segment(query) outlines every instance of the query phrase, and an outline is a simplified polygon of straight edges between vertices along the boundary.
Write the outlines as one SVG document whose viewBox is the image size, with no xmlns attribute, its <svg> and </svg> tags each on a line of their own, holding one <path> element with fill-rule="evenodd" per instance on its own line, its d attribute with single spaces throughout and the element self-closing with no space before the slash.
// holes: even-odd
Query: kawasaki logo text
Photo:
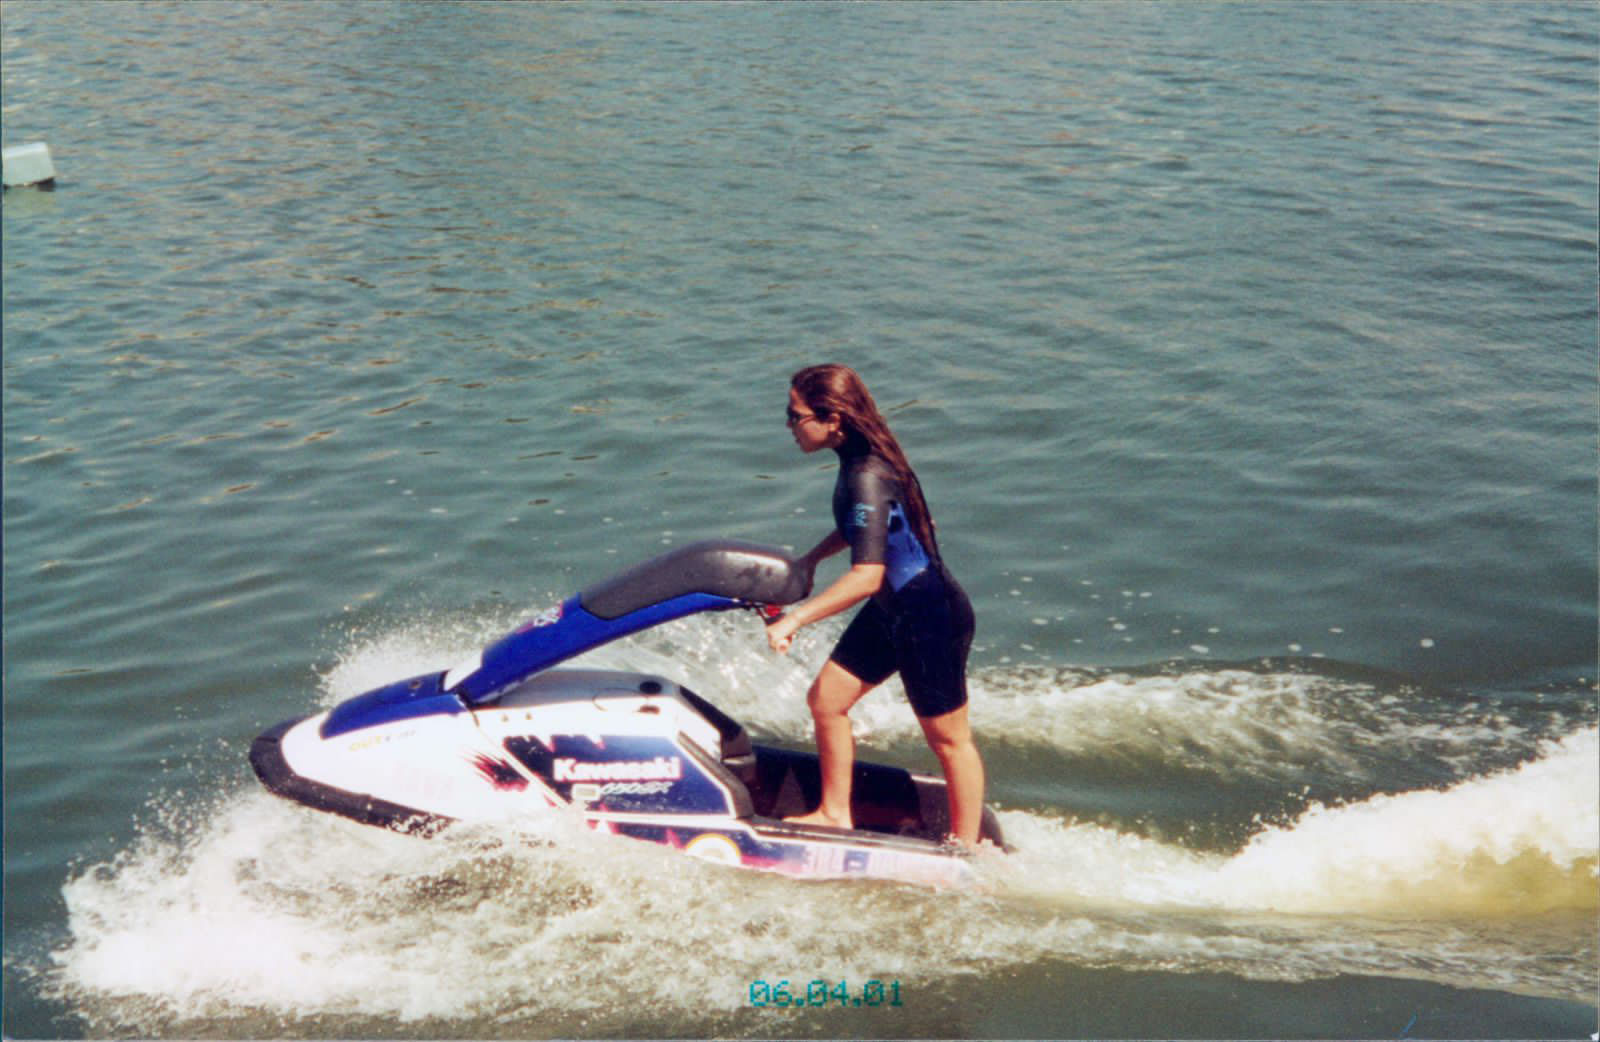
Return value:
<svg viewBox="0 0 1600 1042">
<path fill-rule="evenodd" d="M 650 781 L 659 780 L 679 780 L 682 776 L 682 758 L 664 756 L 645 761 L 622 761 L 595 763 L 579 762 L 571 758 L 557 758 L 553 764 L 553 781 L 558 782 Z"/>
</svg>

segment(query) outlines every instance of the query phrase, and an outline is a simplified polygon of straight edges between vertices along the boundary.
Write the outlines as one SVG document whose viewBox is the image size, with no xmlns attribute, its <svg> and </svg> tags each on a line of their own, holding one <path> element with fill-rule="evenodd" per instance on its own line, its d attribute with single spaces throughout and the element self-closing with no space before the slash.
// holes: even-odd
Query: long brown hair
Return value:
<svg viewBox="0 0 1600 1042">
<path fill-rule="evenodd" d="M 900 485 L 907 501 L 903 506 L 913 530 L 928 553 L 935 558 L 939 556 L 933 522 L 918 479 L 860 376 L 846 365 L 823 364 L 802 369 L 791 377 L 791 386 L 817 415 L 824 419 L 840 416 L 847 443 L 853 438 L 889 465 Z"/>
</svg>

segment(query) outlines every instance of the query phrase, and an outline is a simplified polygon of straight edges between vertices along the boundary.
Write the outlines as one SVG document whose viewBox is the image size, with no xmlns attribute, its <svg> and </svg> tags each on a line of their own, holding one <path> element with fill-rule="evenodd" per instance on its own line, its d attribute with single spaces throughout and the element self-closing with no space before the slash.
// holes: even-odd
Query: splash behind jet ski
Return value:
<svg viewBox="0 0 1600 1042">
<path fill-rule="evenodd" d="M 821 777 L 816 754 L 751 743 L 744 727 L 705 699 L 666 676 L 553 667 L 601 644 L 689 614 L 744 608 L 769 612 L 808 595 L 810 577 L 782 552 L 751 543 L 709 540 L 671 551 L 582 592 L 531 619 L 454 669 L 408 678 L 352 698 L 328 711 L 283 722 L 254 739 L 249 759 L 262 784 L 277 795 L 367 824 L 427 835 L 458 821 L 512 824 L 559 807 L 573 808 L 595 829 L 658 843 L 713 861 L 810 877 L 865 876 L 938 884 L 961 882 L 971 871 L 959 848 L 947 844 L 948 807 L 944 780 L 885 765 L 856 762 L 852 795 L 853 830 L 783 822 L 818 805 Z M 994 813 L 984 809 L 981 837 L 1001 848 L 1003 842 Z"/>
</svg>

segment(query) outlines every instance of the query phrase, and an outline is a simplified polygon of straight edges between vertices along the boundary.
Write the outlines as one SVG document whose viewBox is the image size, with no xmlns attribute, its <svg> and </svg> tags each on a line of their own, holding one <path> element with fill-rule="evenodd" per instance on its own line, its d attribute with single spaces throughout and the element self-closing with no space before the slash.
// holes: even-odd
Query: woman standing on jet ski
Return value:
<svg viewBox="0 0 1600 1042">
<path fill-rule="evenodd" d="M 941 762 L 948 786 L 952 838 L 969 847 L 977 844 L 983 804 L 984 770 L 969 726 L 965 669 L 975 625 L 970 601 L 941 561 L 930 515 L 918 481 L 859 375 L 841 364 L 803 368 L 791 378 L 787 422 L 800 449 L 808 454 L 829 447 L 840 455 L 840 471 L 833 494 L 834 530 L 800 560 L 807 569 L 848 547 L 852 567 L 824 591 L 790 609 L 767 628 L 772 649 L 787 653 L 796 630 L 866 602 L 841 638 L 808 692 L 822 770 L 822 796 L 819 808 L 793 822 L 852 828 L 850 804 L 854 746 L 848 712 L 864 695 L 898 671 L 928 743 Z"/>
</svg>

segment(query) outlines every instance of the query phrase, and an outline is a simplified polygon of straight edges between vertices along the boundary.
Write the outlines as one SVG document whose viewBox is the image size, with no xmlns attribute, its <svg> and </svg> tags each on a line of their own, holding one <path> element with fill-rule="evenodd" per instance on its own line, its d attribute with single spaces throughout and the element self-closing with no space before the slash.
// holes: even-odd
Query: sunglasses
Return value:
<svg viewBox="0 0 1600 1042">
<path fill-rule="evenodd" d="M 815 413 L 800 413 L 789 407 L 786 411 L 786 421 L 788 426 L 793 427 L 805 421 L 819 419 Z"/>
</svg>

